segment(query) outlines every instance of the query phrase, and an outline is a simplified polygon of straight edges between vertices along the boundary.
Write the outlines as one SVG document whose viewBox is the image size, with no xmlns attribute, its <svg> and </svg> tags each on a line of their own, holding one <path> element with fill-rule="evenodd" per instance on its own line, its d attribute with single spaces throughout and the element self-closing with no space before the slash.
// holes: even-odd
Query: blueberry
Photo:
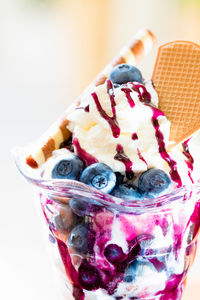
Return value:
<svg viewBox="0 0 200 300">
<path fill-rule="evenodd" d="M 76 221 L 77 217 L 74 215 L 72 211 L 68 205 L 59 205 L 59 208 L 57 213 L 54 217 L 54 222 L 56 229 L 60 232 L 64 232 L 62 233 L 69 232 L 72 228 L 73 224 L 77 222 Z"/>
<path fill-rule="evenodd" d="M 96 163 L 87 167 L 82 173 L 80 177 L 80 181 L 85 183 L 93 187 L 106 193 L 110 193 L 113 189 L 116 183 L 116 176 L 115 174 L 110 167 L 102 163 Z"/>
<path fill-rule="evenodd" d="M 52 172 L 51 177 L 55 179 L 64 179 L 79 180 L 80 175 L 84 168 L 84 163 L 78 156 L 73 154 L 69 154 L 69 155 L 62 159 L 58 162 L 56 164 L 52 170 Z"/>
<path fill-rule="evenodd" d="M 71 199 L 69 202 L 69 204 L 73 212 L 77 215 L 82 217 L 86 215 L 87 211 L 87 203 L 83 201 L 79 201 L 74 199 Z"/>
<path fill-rule="evenodd" d="M 123 175 L 119 172 L 115 172 L 116 178 L 116 186 L 117 186 L 123 183 L 124 179 L 124 175 Z"/>
<path fill-rule="evenodd" d="M 141 277 L 144 275 L 148 275 L 149 271 L 150 270 L 156 272 L 156 270 L 153 264 L 147 260 L 145 259 L 139 258 L 129 264 L 125 272 L 124 281 L 127 282 L 133 282 L 137 277 Z"/>
<path fill-rule="evenodd" d="M 112 195 L 116 197 L 121 198 L 128 200 L 138 200 L 143 199 L 143 198 L 142 194 L 141 194 L 136 186 L 131 185 L 127 183 L 124 183 L 119 185 L 112 191 Z"/>
<path fill-rule="evenodd" d="M 136 275 L 137 268 L 137 264 L 134 262 L 136 261 L 132 262 L 133 263 L 129 264 L 125 272 L 124 281 L 129 283 L 133 281 Z"/>
<path fill-rule="evenodd" d="M 73 229 L 70 234 L 68 238 L 68 246 L 72 247 L 74 250 L 81 254 L 86 254 L 88 251 L 88 229 L 85 224 L 80 224 L 73 228 Z"/>
<path fill-rule="evenodd" d="M 113 83 L 114 84 L 122 84 L 130 82 L 136 82 L 143 83 L 143 80 L 141 72 L 135 67 L 129 64 L 120 64 L 113 68 L 113 69 L 109 76 L 109 78 Z"/>
<path fill-rule="evenodd" d="M 169 187 L 171 181 L 168 175 L 163 171 L 159 169 L 149 169 L 149 170 L 145 172 L 139 177 L 138 186 L 139 189 L 143 194 L 144 192 L 147 197 L 153 198 L 158 195 Z"/>
<path fill-rule="evenodd" d="M 114 264 L 120 261 L 122 261 L 122 260 L 124 256 L 124 255 L 123 251 L 121 247 L 115 244 L 110 244 L 105 248 L 104 253 L 105 256 L 108 260 L 109 261 Z"/>
<path fill-rule="evenodd" d="M 83 217 L 87 215 L 89 215 L 94 212 L 98 212 L 102 207 L 103 206 L 96 201 L 89 199 L 88 202 L 75 200 L 76 199 L 72 199 L 69 201 L 69 205 L 74 213 L 79 216 Z"/>
<path fill-rule="evenodd" d="M 87 290 L 92 291 L 90 290 L 95 290 L 99 288 L 101 284 L 101 279 L 99 271 L 93 266 L 88 262 L 85 260 L 83 260 L 80 266 L 78 271 L 79 275 L 79 281 L 82 287 Z"/>
</svg>

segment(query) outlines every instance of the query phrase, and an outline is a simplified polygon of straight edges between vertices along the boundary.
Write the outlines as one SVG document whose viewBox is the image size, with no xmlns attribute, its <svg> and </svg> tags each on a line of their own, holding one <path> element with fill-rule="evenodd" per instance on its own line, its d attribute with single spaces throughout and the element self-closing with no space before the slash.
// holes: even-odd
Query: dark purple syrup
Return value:
<svg viewBox="0 0 200 300">
<path fill-rule="evenodd" d="M 60 150 L 62 148 L 66 148 L 68 150 L 73 153 L 74 151 L 74 147 L 72 143 L 72 137 L 70 138 L 69 139 L 65 141 L 60 144 Z"/>
<path fill-rule="evenodd" d="M 145 103 L 145 105 L 147 105 L 151 108 L 153 112 L 152 121 L 155 131 L 155 135 L 158 143 L 159 148 L 159 152 L 161 156 L 168 164 L 171 170 L 170 173 L 172 180 L 176 182 L 178 187 L 182 186 L 182 182 L 177 170 L 177 165 L 175 161 L 171 158 L 167 152 L 165 147 L 164 138 L 162 133 L 160 130 L 158 119 L 159 116 L 164 116 L 164 113 L 158 109 L 150 105 L 149 104 L 151 100 L 151 96 L 149 92 L 146 89 L 144 85 L 140 84 L 131 83 L 132 90 L 133 90 L 138 93 L 138 96 L 141 102 Z M 127 88 L 128 91 L 126 91 L 126 95 L 130 96 L 130 92 Z M 133 133 L 132 137 L 133 141 L 136 137 L 137 136 Z M 143 156 L 140 157 L 140 153 L 138 153 L 138 156 L 146 163 L 146 161 L 141 157 Z"/>
<path fill-rule="evenodd" d="M 88 105 L 84 108 L 85 112 L 89 112 L 89 105 Z"/>
<path fill-rule="evenodd" d="M 78 156 L 84 161 L 87 166 L 89 166 L 90 165 L 98 162 L 98 160 L 93 156 L 87 152 L 82 148 L 81 147 L 79 142 L 77 138 L 73 138 L 73 145 L 75 146 L 77 153 Z"/>
<path fill-rule="evenodd" d="M 120 89 L 125 93 L 125 94 L 129 104 L 132 109 L 135 105 L 135 104 L 131 96 L 131 94 L 132 90 L 130 88 L 124 87 Z"/>
<path fill-rule="evenodd" d="M 122 145 L 118 144 L 117 145 L 116 149 L 117 153 L 114 157 L 114 159 L 115 159 L 123 163 L 125 167 L 126 171 L 126 176 L 128 179 L 132 179 L 134 175 L 134 172 L 132 170 L 132 162 L 125 153 L 123 148 Z"/>
<path fill-rule="evenodd" d="M 113 116 L 111 117 L 105 112 L 101 105 L 97 95 L 95 92 L 91 94 L 93 98 L 96 105 L 97 109 L 102 117 L 103 118 L 107 121 L 112 131 L 113 137 L 118 138 L 120 134 L 120 129 L 117 120 L 116 116 L 116 112 L 115 105 L 116 107 L 114 91 L 112 83 L 110 80 L 107 80 L 107 92 L 109 96 L 112 110 Z"/>
<path fill-rule="evenodd" d="M 163 235 L 166 236 L 168 230 L 169 224 L 167 218 L 163 217 L 164 218 L 159 218 L 155 220 L 155 224 L 160 226 L 162 229 Z"/>
<path fill-rule="evenodd" d="M 138 138 L 136 131 L 135 133 L 133 133 L 131 137 L 133 141 L 134 140 L 137 140 Z"/>
<path fill-rule="evenodd" d="M 146 89 L 144 85 L 140 84 L 131 83 L 132 87 L 133 90 L 138 93 L 138 96 L 141 102 L 148 103 L 150 103 L 151 99 L 151 95 L 150 94 Z"/>
<path fill-rule="evenodd" d="M 168 164 L 171 170 L 170 173 L 170 175 L 173 181 L 174 181 L 177 183 L 177 187 L 181 187 L 182 186 L 182 182 L 179 174 L 177 170 L 177 163 L 171 158 L 167 152 L 165 147 L 164 138 L 162 133 L 160 130 L 158 119 L 159 116 L 164 116 L 164 113 L 158 109 L 149 105 L 148 106 L 152 108 L 153 114 L 152 119 L 152 123 L 155 130 L 155 134 L 158 144 L 159 148 L 159 152 L 161 156 Z"/>
<path fill-rule="evenodd" d="M 150 261 L 158 272 L 159 272 L 163 271 L 166 267 L 165 268 L 165 263 L 161 261 L 156 257 L 151 258 L 147 259 L 149 260 L 149 263 Z"/>
<path fill-rule="evenodd" d="M 186 140 L 186 141 L 182 143 L 183 149 L 183 154 L 186 156 L 187 160 L 185 160 L 186 163 L 188 167 L 188 175 L 190 178 L 192 183 L 194 183 L 194 182 L 191 175 L 193 170 L 194 159 L 193 158 L 189 150 L 189 148 L 188 144 L 190 139 Z"/>
<path fill-rule="evenodd" d="M 180 299 L 182 292 L 183 287 L 183 283 L 180 282 L 185 278 L 186 272 L 184 272 L 182 273 L 177 275 L 173 274 L 166 283 L 165 289 L 156 294 L 157 295 L 162 295 L 160 299 L 161 300 L 176 300 Z"/>
<path fill-rule="evenodd" d="M 146 161 L 142 155 L 139 149 L 137 149 L 137 153 L 140 160 L 142 160 L 146 165 L 148 170 L 148 165 Z"/>
<path fill-rule="evenodd" d="M 74 267 L 71 261 L 71 258 L 66 245 L 64 242 L 58 239 L 56 239 L 60 255 L 65 268 L 66 273 L 72 282 L 73 286 L 73 295 L 75 299 L 76 300 L 84 300 L 85 298 L 84 293 L 79 283 L 79 275 L 75 268 Z"/>
</svg>

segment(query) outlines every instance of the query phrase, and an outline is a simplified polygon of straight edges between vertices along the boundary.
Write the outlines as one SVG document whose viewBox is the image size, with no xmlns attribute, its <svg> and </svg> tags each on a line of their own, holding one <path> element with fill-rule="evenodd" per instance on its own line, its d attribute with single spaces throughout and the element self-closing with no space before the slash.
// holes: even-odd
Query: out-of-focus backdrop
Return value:
<svg viewBox="0 0 200 300">
<path fill-rule="evenodd" d="M 16 145 L 24 145 L 33 140 L 46 130 L 49 126 L 84 88 L 136 31 L 142 27 L 147 27 L 155 33 L 159 40 L 159 44 L 176 39 L 191 40 L 200 44 L 200 0 L 187 0 L 83 0 L 0 0 L 0 99 L 1 103 L 0 116 L 1 152 L 0 174 L 1 192 L 0 241 L 0 299 L 9 300 L 53 300 L 58 299 L 51 266 L 43 244 L 39 221 L 32 198 L 32 189 L 18 173 L 11 159 L 11 149 Z M 197 258 L 189 277 L 187 289 L 183 300 L 199 300 L 200 270 L 200 253 L 197 253 Z M 151 76 L 156 53 L 155 48 L 152 53 L 142 61 L 141 68 L 145 77 Z"/>
</svg>

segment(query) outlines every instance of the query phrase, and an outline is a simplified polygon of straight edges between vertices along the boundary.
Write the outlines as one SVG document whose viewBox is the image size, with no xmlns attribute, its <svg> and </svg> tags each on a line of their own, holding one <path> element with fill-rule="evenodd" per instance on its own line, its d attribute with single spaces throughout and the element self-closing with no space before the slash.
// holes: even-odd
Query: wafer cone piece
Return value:
<svg viewBox="0 0 200 300">
<path fill-rule="evenodd" d="M 200 46 L 192 42 L 186 41 L 174 41 L 161 46 L 159 49 L 152 77 L 153 84 L 158 94 L 159 100 L 159 109 L 163 111 L 168 119 L 171 123 L 170 136 L 171 145 L 169 145 L 168 150 L 171 149 L 188 138 L 200 129 Z"/>
<path fill-rule="evenodd" d="M 26 152 L 26 162 L 30 167 L 34 168 L 38 168 L 51 156 L 53 151 L 59 148 L 61 143 L 66 140 L 70 137 L 71 133 L 67 128 L 68 123 L 67 116 L 69 112 L 70 112 L 80 103 L 81 99 L 85 93 L 89 93 L 94 87 L 104 83 L 113 67 L 119 64 L 124 63 L 129 63 L 134 65 L 138 63 L 141 59 L 144 56 L 152 49 L 156 42 L 156 37 L 149 29 L 144 29 L 139 31 L 136 35 L 120 52 L 107 66 L 87 88 L 72 104 L 66 111 L 49 129 L 39 140 L 32 144 L 27 147 Z"/>
</svg>

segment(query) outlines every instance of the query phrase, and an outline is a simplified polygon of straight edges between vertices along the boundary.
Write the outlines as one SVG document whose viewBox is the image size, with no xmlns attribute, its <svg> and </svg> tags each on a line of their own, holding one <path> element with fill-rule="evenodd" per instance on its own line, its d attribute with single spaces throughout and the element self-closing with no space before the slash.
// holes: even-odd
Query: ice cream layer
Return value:
<svg viewBox="0 0 200 300">
<path fill-rule="evenodd" d="M 171 174 L 172 179 L 178 186 L 189 183 L 196 178 L 188 177 L 188 172 L 194 168 L 192 158 L 185 155 L 181 146 L 169 154 L 166 151 L 169 139 L 170 127 L 170 123 L 166 118 L 162 112 L 157 109 L 158 105 L 158 96 L 150 81 L 144 83 L 144 85 L 137 83 L 130 83 L 114 88 L 109 80 L 105 84 L 101 85 L 94 90 L 94 92 L 85 96 L 79 107 L 68 116 L 70 123 L 68 127 L 73 133 L 73 141 L 75 150 L 80 157 L 85 159 L 85 152 L 97 160 L 110 166 L 114 171 L 118 171 L 122 173 L 126 172 L 127 176 L 131 178 L 133 174 L 143 172 L 150 168 L 159 168 Z"/>
<path fill-rule="evenodd" d="M 146 103 L 148 103 L 156 107 L 158 103 L 158 99 L 156 94 L 150 83 L 146 84 L 146 88 L 142 85 L 137 83 L 124 85 L 114 89 L 108 80 L 106 83 L 96 88 L 93 93 L 86 96 L 80 106 L 71 114 L 68 117 L 70 124 L 68 128 L 73 132 L 73 139 L 77 154 L 80 156 L 79 150 L 79 146 L 96 158 L 99 162 L 103 162 L 108 165 L 114 170 L 124 173 L 126 171 L 141 172 L 147 170 L 147 168 L 163 166 L 166 163 L 160 159 L 157 148 L 157 142 L 155 138 L 155 130 L 152 123 L 153 108 Z M 163 115 L 159 115 L 159 124 L 167 142 L 169 133 L 170 124 Z M 132 163 L 129 167 L 130 170 L 126 170 L 125 161 L 128 162 L 129 159 Z M 87 110 L 83 109 L 88 106 Z M 158 155 L 154 156 L 155 152 Z"/>
<path fill-rule="evenodd" d="M 86 94 L 81 103 L 67 117 L 69 121 L 68 129 L 74 134 L 72 140 L 74 149 L 78 156 L 85 161 L 86 165 L 97 162 L 105 163 L 115 171 L 126 175 L 128 179 L 132 179 L 137 175 L 151 168 L 162 169 L 171 176 L 172 181 L 176 187 L 193 182 L 196 182 L 199 177 L 199 173 L 195 167 L 195 161 L 199 161 L 199 156 L 195 146 L 191 145 L 194 155 L 189 152 L 188 144 L 193 144 L 190 142 L 185 143 L 184 148 L 182 145 L 169 153 L 166 149 L 169 143 L 170 123 L 162 112 L 158 108 L 158 96 L 149 80 L 142 84 L 135 82 L 114 87 L 109 79 L 105 83 L 95 88 L 92 93 Z M 66 148 L 54 152 L 53 156 L 47 164 L 46 178 L 51 170 L 51 162 L 58 160 L 60 155 L 65 155 Z"/>
</svg>

